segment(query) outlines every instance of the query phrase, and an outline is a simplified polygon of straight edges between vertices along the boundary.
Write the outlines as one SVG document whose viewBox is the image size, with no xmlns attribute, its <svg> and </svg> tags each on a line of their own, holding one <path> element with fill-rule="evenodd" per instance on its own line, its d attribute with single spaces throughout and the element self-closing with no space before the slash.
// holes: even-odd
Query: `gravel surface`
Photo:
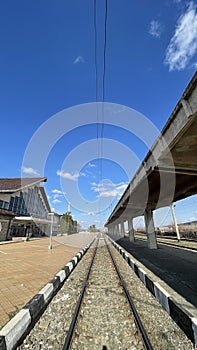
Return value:
<svg viewBox="0 0 197 350">
<path fill-rule="evenodd" d="M 84 300 L 82 314 L 79 319 L 76 332 L 76 337 L 72 344 L 72 349 L 83 350 L 95 350 L 99 349 L 114 350 L 118 349 L 125 350 L 143 349 L 143 345 L 137 333 L 134 322 L 126 302 L 123 302 L 123 294 L 117 282 L 113 268 L 107 257 L 106 248 L 101 246 L 95 259 L 96 265 L 92 272 L 92 280 L 89 291 Z M 62 349 L 75 307 L 92 254 L 94 250 L 90 249 L 77 266 L 62 288 L 53 299 L 40 319 L 21 346 L 18 347 L 19 350 L 30 349 L 50 349 L 57 350 Z M 154 349 L 163 350 L 187 350 L 194 349 L 193 345 L 175 323 L 171 319 L 156 300 L 137 277 L 113 246 L 109 244 L 111 250 L 125 281 L 139 313 Z"/>
<path fill-rule="evenodd" d="M 184 332 L 182 331 L 161 306 L 157 300 L 155 299 L 142 282 L 136 275 L 119 253 L 116 254 L 116 249 L 110 245 L 110 248 L 112 252 L 121 273 L 140 317 L 154 349 L 163 350 L 187 350 L 194 349 L 192 342 L 188 339 Z"/>
<path fill-rule="evenodd" d="M 83 304 L 81 308 L 79 320 L 76 328 L 75 335 L 71 348 L 72 350 L 83 349 L 103 349 L 103 347 L 107 347 L 107 349 L 137 349 L 141 350 L 145 349 L 141 336 L 136 326 L 134 318 L 127 301 L 123 290 L 121 286 L 113 264 L 104 241 L 100 239 L 98 248 L 87 287 L 87 292 L 84 297 Z"/>
</svg>

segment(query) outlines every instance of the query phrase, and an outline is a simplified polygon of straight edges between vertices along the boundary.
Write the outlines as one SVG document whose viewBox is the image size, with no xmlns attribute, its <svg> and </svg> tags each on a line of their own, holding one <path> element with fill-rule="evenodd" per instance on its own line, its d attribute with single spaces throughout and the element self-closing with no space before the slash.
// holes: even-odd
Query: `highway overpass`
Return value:
<svg viewBox="0 0 197 350">
<path fill-rule="evenodd" d="M 169 205 L 175 201 L 182 199 L 197 193 L 197 72 L 196 72 L 177 104 L 163 129 L 151 148 L 117 204 L 108 219 L 105 225 L 108 229 L 109 234 L 120 236 L 124 234 L 124 222 L 128 221 L 130 239 L 133 240 L 133 218 L 144 215 L 146 229 L 148 240 L 148 247 L 152 249 L 157 248 L 153 218 L 153 210 Z"/>
</svg>

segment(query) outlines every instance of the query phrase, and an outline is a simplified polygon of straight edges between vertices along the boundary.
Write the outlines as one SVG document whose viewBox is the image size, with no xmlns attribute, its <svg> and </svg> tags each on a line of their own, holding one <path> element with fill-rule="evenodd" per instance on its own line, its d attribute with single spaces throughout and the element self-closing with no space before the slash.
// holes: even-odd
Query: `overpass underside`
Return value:
<svg viewBox="0 0 197 350">
<path fill-rule="evenodd" d="M 113 211 L 107 221 L 106 226 L 109 230 L 122 235 L 124 230 L 123 222 L 127 221 L 131 235 L 131 241 L 133 236 L 133 232 L 132 219 L 138 216 L 145 215 L 146 230 L 148 235 L 148 239 L 152 237 L 148 242 L 149 248 L 157 248 L 155 236 L 152 211 L 159 208 L 171 205 L 174 202 L 180 200 L 197 193 L 197 73 L 196 73 L 183 95 L 158 138 L 147 155 Z M 119 231 L 119 224 L 121 228 Z"/>
</svg>

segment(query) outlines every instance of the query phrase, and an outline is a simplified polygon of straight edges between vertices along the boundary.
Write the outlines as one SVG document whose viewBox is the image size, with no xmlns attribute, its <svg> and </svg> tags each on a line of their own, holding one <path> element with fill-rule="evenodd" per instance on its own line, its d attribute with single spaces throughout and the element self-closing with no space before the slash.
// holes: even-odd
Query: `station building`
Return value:
<svg viewBox="0 0 197 350">
<path fill-rule="evenodd" d="M 50 232 L 51 219 L 49 215 L 51 211 L 50 205 L 44 187 L 40 184 L 47 181 L 47 177 L 41 177 L 37 178 L 0 178 L 0 241 L 8 240 L 13 237 L 22 236 L 26 237 L 34 235 L 40 236 L 51 233 Z M 57 213 L 56 218 L 57 223 L 57 219 Z"/>
</svg>

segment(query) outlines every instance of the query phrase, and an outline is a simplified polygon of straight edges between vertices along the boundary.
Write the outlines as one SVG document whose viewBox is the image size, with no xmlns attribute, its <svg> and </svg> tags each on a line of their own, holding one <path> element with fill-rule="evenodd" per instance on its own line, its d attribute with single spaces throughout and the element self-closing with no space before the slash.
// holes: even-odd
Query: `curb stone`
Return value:
<svg viewBox="0 0 197 350">
<path fill-rule="evenodd" d="M 50 281 L 12 318 L 0 331 L 0 350 L 13 350 L 17 348 L 21 343 L 33 327 L 45 310 L 47 306 L 59 289 L 61 288 L 65 281 L 74 269 L 93 243 L 95 239 L 94 239 L 78 253 L 56 274 L 54 278 Z"/>
<path fill-rule="evenodd" d="M 113 245 L 126 261 L 133 270 L 138 277 L 157 300 L 169 315 L 177 324 L 183 331 L 186 335 L 193 343 L 197 348 L 197 309 L 177 293 L 158 277 L 151 272 L 127 252 L 110 237 L 108 236 L 109 239 Z"/>
</svg>

